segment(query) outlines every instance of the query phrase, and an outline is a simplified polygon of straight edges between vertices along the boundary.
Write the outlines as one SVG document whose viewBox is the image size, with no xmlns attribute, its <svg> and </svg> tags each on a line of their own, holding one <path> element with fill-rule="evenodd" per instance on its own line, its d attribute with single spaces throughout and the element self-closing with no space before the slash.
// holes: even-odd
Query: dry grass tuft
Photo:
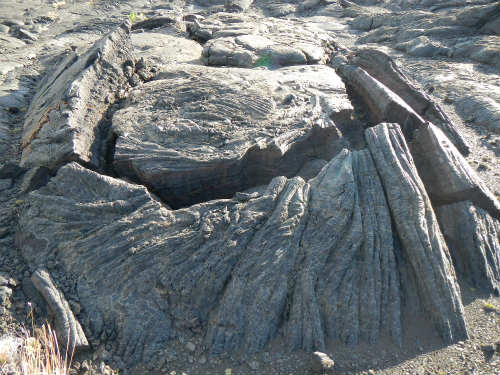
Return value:
<svg viewBox="0 0 500 375">
<path fill-rule="evenodd" d="M 24 329 L 20 337 L 12 336 L 5 336 L 0 339 L 0 375 L 11 373 L 27 375 L 68 375 L 73 357 L 73 350 L 70 354 L 67 348 L 63 356 L 60 351 L 56 334 L 49 324 L 45 324 L 40 328 L 34 328 L 31 330 Z"/>
</svg>

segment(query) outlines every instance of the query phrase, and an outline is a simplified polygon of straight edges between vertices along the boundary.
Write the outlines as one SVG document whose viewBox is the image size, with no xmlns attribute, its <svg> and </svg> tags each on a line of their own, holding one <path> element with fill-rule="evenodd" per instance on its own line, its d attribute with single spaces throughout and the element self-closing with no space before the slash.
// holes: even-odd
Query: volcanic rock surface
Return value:
<svg viewBox="0 0 500 375">
<path fill-rule="evenodd" d="M 161 78 L 133 90 L 121 109 L 114 114 L 112 128 L 117 137 L 113 165 L 118 175 L 125 176 L 150 188 L 172 207 L 180 207 L 217 198 L 230 198 L 237 192 L 268 183 L 275 175 L 294 176 L 309 161 L 317 159 L 327 162 L 340 150 L 345 142 L 335 124 L 349 121 L 353 111 L 342 80 L 329 66 L 307 66 L 274 70 L 220 69 L 186 65 L 181 65 L 162 72 Z"/>
<path fill-rule="evenodd" d="M 497 120 L 500 116 L 498 1 L 444 3 L 429 1 L 401 2 L 198 0 L 194 5 L 179 1 L 156 5 L 149 13 L 111 14 L 108 21 L 96 22 L 94 39 L 80 39 L 90 26 L 76 25 L 39 45 L 60 51 L 48 60 L 39 83 L 20 93 L 12 89 L 19 65 L 9 62 L 1 72 L 2 82 L 0 129 L 0 249 L 2 256 L 16 252 L 3 268 L 20 270 L 24 293 L 53 318 L 59 339 L 80 350 L 90 350 L 122 369 L 170 370 L 178 355 L 178 345 L 211 357 L 256 355 L 273 351 L 311 353 L 345 347 L 349 364 L 351 351 L 385 345 L 403 348 L 418 340 L 435 340 L 440 347 L 468 340 L 473 329 L 465 311 L 465 292 L 500 294 L 500 185 L 497 170 L 476 168 L 469 162 L 500 154 Z M 39 39 L 16 23 L 3 21 L 2 42 L 10 52 Z M 11 289 L 2 281 L 2 304 L 10 307 Z M 201 375 L 209 371 L 204 358 L 197 370 Z M 469 88 L 466 74 L 471 73 L 478 84 Z"/>
</svg>

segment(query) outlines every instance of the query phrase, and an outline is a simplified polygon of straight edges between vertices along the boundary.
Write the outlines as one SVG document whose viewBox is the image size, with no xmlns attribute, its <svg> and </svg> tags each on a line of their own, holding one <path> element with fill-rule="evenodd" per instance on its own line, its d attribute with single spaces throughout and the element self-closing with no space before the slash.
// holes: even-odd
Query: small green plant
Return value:
<svg viewBox="0 0 500 375">
<path fill-rule="evenodd" d="M 135 14 L 137 13 L 133 12 L 129 14 L 129 20 L 133 23 L 140 21 L 146 20 L 147 18 L 143 13 Z"/>
<path fill-rule="evenodd" d="M 483 306 L 483 309 L 488 312 L 496 312 L 498 311 L 498 307 L 488 302 L 485 302 Z"/>
<path fill-rule="evenodd" d="M 272 56 L 270 55 L 265 55 L 267 56 L 263 56 L 258 59 L 255 64 L 255 67 L 268 67 L 272 66 L 273 62 Z"/>
</svg>

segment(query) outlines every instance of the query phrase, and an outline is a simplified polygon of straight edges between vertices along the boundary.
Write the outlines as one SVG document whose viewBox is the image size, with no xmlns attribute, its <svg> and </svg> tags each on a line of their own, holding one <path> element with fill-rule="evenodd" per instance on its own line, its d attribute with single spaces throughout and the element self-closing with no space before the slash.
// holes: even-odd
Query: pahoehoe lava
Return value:
<svg viewBox="0 0 500 375">
<path fill-rule="evenodd" d="M 141 364 L 160 370 L 166 365 L 165 351 L 186 337 L 198 339 L 209 354 L 258 353 L 272 346 L 285 350 L 322 351 L 339 342 L 348 346 L 375 345 L 383 340 L 402 347 L 412 323 L 447 345 L 464 340 L 470 336 L 460 287 L 467 284 L 487 293 L 500 293 L 500 203 L 466 159 L 475 149 L 458 127 L 456 118 L 404 74 L 387 51 L 373 46 L 343 46 L 320 18 L 341 12 L 352 17 L 351 27 L 366 31 L 359 43 L 385 41 L 391 28 L 398 42 L 394 48 L 414 56 L 433 49 L 435 56 L 464 57 L 466 46 L 428 44 L 425 38 L 449 33 L 451 27 L 473 37 L 476 62 L 494 53 L 480 43 L 492 26 L 485 20 L 496 8 L 484 5 L 475 22 L 462 27 L 451 23 L 409 42 L 393 13 L 364 14 L 362 5 L 347 2 L 235 1 L 215 1 L 210 12 L 183 16 L 163 15 L 131 24 L 135 14 L 87 48 L 68 52 L 46 73 L 24 116 L 20 165 L 0 168 L 13 181 L 24 175 L 22 200 L 17 206 L 16 244 L 29 268 L 29 277 L 52 313 L 59 337 L 80 350 L 103 348 L 130 368 Z M 201 40 L 204 44 L 188 52 L 189 58 L 170 56 L 168 64 L 155 55 L 181 34 L 175 48 Z M 169 42 L 149 49 L 133 43 L 146 43 L 149 32 L 165 36 Z M 429 15 L 422 11 L 412 25 L 418 31 Z M 296 13 L 306 15 L 311 22 L 283 16 Z M 0 127 L 0 147 L 4 150 L 3 131 Z M 264 13 L 248 13 L 255 6 Z M 188 60 L 198 50 L 198 60 Z"/>
</svg>

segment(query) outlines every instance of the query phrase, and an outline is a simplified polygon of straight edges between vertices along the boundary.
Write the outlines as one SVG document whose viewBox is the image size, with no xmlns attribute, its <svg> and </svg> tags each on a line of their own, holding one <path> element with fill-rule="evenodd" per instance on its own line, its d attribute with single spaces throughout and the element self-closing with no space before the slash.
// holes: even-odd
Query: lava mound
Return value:
<svg viewBox="0 0 500 375">
<path fill-rule="evenodd" d="M 188 32 L 207 42 L 200 61 L 212 66 L 184 62 L 163 67 L 152 76 L 153 69 L 133 56 L 129 23 L 123 24 L 85 52 L 68 54 L 54 72 L 48 73 L 27 113 L 23 141 L 23 166 L 50 170 L 53 176 L 45 185 L 29 193 L 20 213 L 17 242 L 33 272 L 33 281 L 53 311 L 59 328 L 78 349 L 107 343 L 111 352 L 130 364 L 155 362 L 160 368 L 165 361 L 164 351 L 180 337 L 198 337 L 210 353 L 257 352 L 278 341 L 285 349 L 322 350 L 333 342 L 373 344 L 383 338 L 401 345 L 410 323 L 438 333 L 444 343 L 453 343 L 468 337 L 459 283 L 464 281 L 487 291 L 500 291 L 500 204 L 463 158 L 469 147 L 439 106 L 412 85 L 383 52 L 364 49 L 327 62 L 334 44 L 307 30 L 302 44 L 289 39 L 280 29 L 266 23 L 258 27 L 277 31 L 266 40 L 255 31 L 220 26 L 221 19 L 209 19 L 204 23 L 192 23 Z M 367 117 L 360 121 L 354 109 L 364 107 Z M 68 297 L 81 305 L 79 312 L 72 311 Z M 259 58 L 269 56 L 269 67 L 258 64 Z M 233 19 L 235 14 L 217 16 Z"/>
</svg>

